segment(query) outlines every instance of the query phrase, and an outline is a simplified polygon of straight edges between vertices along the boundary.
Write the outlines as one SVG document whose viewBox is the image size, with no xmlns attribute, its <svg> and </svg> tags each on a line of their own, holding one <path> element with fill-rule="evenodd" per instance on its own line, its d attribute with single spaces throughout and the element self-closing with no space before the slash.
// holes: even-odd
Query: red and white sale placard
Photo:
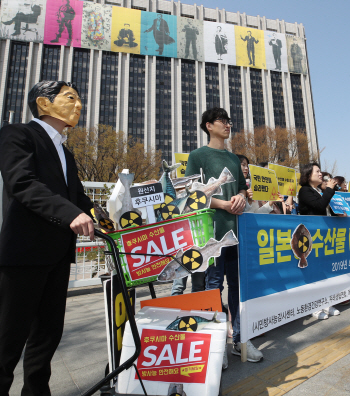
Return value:
<svg viewBox="0 0 350 396">
<path fill-rule="evenodd" d="M 205 383 L 206 377 L 211 339 L 211 335 L 193 332 L 182 332 L 148 329 L 143 329 L 141 336 L 141 352 L 137 362 L 137 367 L 143 380 L 178 383 Z M 136 373 L 134 379 L 138 379 Z"/>
<path fill-rule="evenodd" d="M 129 255 L 125 255 L 131 279 L 136 280 L 152 276 L 159 275 L 163 268 L 173 259 L 170 257 L 160 257 L 163 255 L 171 255 L 175 256 L 179 249 L 187 250 L 194 245 L 192 233 L 190 229 L 190 225 L 188 220 L 181 220 L 176 222 L 164 223 L 161 225 L 150 228 L 132 232 L 122 235 L 122 241 L 125 252 L 136 253 Z M 159 254 L 160 256 L 148 256 L 144 254 Z"/>
</svg>

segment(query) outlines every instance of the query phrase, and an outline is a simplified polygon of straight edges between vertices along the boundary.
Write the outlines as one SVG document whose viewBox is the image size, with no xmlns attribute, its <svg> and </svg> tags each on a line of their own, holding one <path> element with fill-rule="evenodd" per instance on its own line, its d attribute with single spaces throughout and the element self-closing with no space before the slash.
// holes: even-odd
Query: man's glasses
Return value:
<svg viewBox="0 0 350 396">
<path fill-rule="evenodd" d="M 222 124 L 226 126 L 227 125 L 229 125 L 231 128 L 233 125 L 232 121 L 228 119 L 218 118 L 214 120 L 214 122 L 217 121 L 221 122 Z"/>
</svg>

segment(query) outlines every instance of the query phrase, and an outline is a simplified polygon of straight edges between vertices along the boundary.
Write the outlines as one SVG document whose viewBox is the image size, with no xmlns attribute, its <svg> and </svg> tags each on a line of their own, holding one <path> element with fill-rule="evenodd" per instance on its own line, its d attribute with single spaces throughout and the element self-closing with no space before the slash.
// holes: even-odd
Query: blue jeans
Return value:
<svg viewBox="0 0 350 396">
<path fill-rule="evenodd" d="M 205 280 L 206 272 L 196 272 L 191 275 L 192 283 L 192 292 L 197 292 L 206 290 L 205 289 Z M 187 278 L 189 277 L 185 277 L 183 278 L 174 280 L 173 284 L 172 289 L 171 295 L 178 295 L 183 294 L 183 293 L 186 288 Z"/>
<path fill-rule="evenodd" d="M 221 250 L 221 256 L 216 259 L 216 266 L 212 265 L 206 270 L 206 290 L 217 289 L 218 287 L 222 293 L 223 287 L 224 275 L 226 270 L 226 276 L 228 287 L 228 305 L 232 317 L 233 339 L 234 343 L 240 342 L 240 322 L 239 299 L 238 261 L 238 257 L 237 246 L 231 246 L 225 247 Z"/>
</svg>

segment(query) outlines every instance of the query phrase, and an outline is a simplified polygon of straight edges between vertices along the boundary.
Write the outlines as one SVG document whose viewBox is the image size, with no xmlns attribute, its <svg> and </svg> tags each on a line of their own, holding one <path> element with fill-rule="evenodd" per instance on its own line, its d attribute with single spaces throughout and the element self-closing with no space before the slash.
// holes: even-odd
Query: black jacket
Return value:
<svg viewBox="0 0 350 396">
<path fill-rule="evenodd" d="M 300 190 L 298 195 L 299 201 L 299 210 L 301 215 L 322 215 L 327 216 L 327 213 L 326 209 L 331 199 L 336 192 L 328 186 L 323 193 L 322 197 L 315 189 L 310 186 L 303 186 Z"/>
<path fill-rule="evenodd" d="M 73 155 L 64 147 L 67 166 L 67 175 L 68 187 L 65 181 L 61 163 L 55 146 L 45 130 L 36 121 L 32 121 L 28 124 L 13 124 L 0 129 L 0 170 L 4 181 L 3 196 L 3 222 L 0 237 L 0 266 L 17 265 L 46 265 L 55 264 L 67 256 L 74 262 L 75 258 L 75 246 L 76 236 L 70 228 L 70 224 L 82 211 L 88 214 L 93 205 L 90 200 L 84 193 L 83 187 L 77 175 L 77 170 Z"/>
</svg>

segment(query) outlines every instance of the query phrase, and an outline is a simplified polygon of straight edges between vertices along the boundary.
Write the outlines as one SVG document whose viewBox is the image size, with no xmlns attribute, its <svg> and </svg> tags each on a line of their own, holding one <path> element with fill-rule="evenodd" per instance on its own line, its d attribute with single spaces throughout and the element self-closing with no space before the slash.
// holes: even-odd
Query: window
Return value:
<svg viewBox="0 0 350 396">
<path fill-rule="evenodd" d="M 101 84 L 100 107 L 99 124 L 109 125 L 115 128 L 116 124 L 117 102 L 118 73 L 118 53 L 111 52 L 107 52 L 103 51 L 102 56 Z"/>
<path fill-rule="evenodd" d="M 230 107 L 230 115 L 233 125 L 231 129 L 232 133 L 237 133 L 244 129 L 243 114 L 242 98 L 241 77 L 240 66 L 228 66 L 229 89 Z"/>
<path fill-rule="evenodd" d="M 285 129 L 286 125 L 284 103 L 283 97 L 284 98 L 283 92 L 282 81 L 282 73 L 278 72 L 270 71 L 271 78 L 272 94 L 275 125 L 275 127 L 279 126 Z"/>
<path fill-rule="evenodd" d="M 82 108 L 80 117 L 78 125 L 80 127 L 86 127 L 88 89 L 89 81 L 89 74 L 90 54 L 90 50 L 78 48 L 74 48 L 73 61 L 73 74 L 72 81 L 78 88 L 82 103 Z"/>
<path fill-rule="evenodd" d="M 259 127 L 257 126 L 265 125 L 264 104 L 263 94 L 262 81 L 261 70 L 257 69 L 250 69 L 251 89 L 252 104 L 253 116 L 253 123 L 254 127 Z"/>
</svg>

